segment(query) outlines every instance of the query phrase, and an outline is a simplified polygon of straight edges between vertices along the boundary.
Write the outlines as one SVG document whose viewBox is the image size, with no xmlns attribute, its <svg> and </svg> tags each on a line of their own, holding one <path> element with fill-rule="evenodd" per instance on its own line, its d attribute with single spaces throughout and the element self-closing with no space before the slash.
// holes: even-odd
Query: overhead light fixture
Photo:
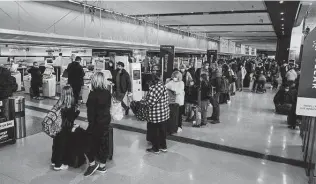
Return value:
<svg viewBox="0 0 316 184">
<path fill-rule="evenodd" d="M 284 19 L 285 18 L 281 18 L 282 22 Z"/>
<path fill-rule="evenodd" d="M 281 4 L 285 1 L 280 1 L 280 5 Z"/>
<path fill-rule="evenodd" d="M 284 12 L 279 13 L 282 15 L 284 15 Z"/>
</svg>

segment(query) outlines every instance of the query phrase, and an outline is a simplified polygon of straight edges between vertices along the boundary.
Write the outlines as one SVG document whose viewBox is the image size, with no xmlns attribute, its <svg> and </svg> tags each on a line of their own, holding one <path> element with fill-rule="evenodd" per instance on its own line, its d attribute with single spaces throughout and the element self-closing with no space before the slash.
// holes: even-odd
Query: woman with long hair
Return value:
<svg viewBox="0 0 316 184">
<path fill-rule="evenodd" d="M 89 95 L 86 106 L 87 106 L 87 113 L 89 125 L 87 129 L 88 136 L 89 142 L 89 150 L 86 155 L 87 155 L 89 162 L 89 166 L 83 176 L 91 176 L 96 171 L 103 173 L 107 172 L 105 166 L 108 155 L 108 142 L 107 142 L 109 135 L 109 127 L 111 120 L 110 107 L 111 109 L 111 94 L 107 87 L 107 80 L 102 72 L 96 72 L 92 77 L 91 82 L 92 90 Z M 100 164 L 96 163 L 95 158 L 99 156 L 98 160 L 100 161 Z"/>
<path fill-rule="evenodd" d="M 62 122 L 61 127 L 62 128 L 60 132 L 54 137 L 53 142 L 53 149 L 52 158 L 51 160 L 54 167 L 54 170 L 64 170 L 68 169 L 69 158 L 67 158 L 67 148 L 69 144 L 69 136 L 74 125 L 74 121 L 77 117 L 78 115 L 72 88 L 71 86 L 67 85 L 62 89 L 61 96 L 55 107 L 61 111 Z"/>
</svg>

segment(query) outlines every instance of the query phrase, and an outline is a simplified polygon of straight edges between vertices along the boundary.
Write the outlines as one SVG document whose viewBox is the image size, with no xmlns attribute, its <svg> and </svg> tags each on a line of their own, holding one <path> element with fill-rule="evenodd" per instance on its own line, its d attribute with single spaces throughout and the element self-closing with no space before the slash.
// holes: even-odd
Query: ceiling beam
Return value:
<svg viewBox="0 0 316 184">
<path fill-rule="evenodd" d="M 201 15 L 212 15 L 229 14 L 244 14 L 261 13 L 267 13 L 267 10 L 239 10 L 235 11 L 231 10 L 233 11 L 222 11 L 204 12 L 198 12 L 180 13 L 172 13 L 154 14 L 145 14 L 131 15 L 129 16 L 136 17 L 157 17 L 174 16 L 184 16 Z"/>
<path fill-rule="evenodd" d="M 273 31 L 193 31 L 196 33 L 276 33 Z"/>
<path fill-rule="evenodd" d="M 261 26 L 272 25 L 272 23 L 246 23 L 244 24 L 196 24 L 180 25 L 167 25 L 165 26 L 174 27 L 200 27 L 215 26 Z"/>
</svg>

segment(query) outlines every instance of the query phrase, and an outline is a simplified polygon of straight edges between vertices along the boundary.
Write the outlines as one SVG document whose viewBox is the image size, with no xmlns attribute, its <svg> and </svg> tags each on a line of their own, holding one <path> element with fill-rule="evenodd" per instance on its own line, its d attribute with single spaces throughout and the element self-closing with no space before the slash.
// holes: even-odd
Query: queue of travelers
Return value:
<svg viewBox="0 0 316 184">
<path fill-rule="evenodd" d="M 278 89 L 279 84 L 278 79 L 280 74 L 283 83 L 274 98 L 276 112 L 288 115 L 289 128 L 295 128 L 297 117 L 295 113 L 296 107 L 299 76 L 299 68 L 292 64 L 285 64 L 279 65 L 275 60 L 266 60 L 262 61 L 252 60 L 232 59 L 234 60 L 219 60 L 213 63 L 204 62 L 201 68 L 195 69 L 193 65 L 187 66 L 182 64 L 179 69 L 175 69 L 170 78 L 164 83 L 159 76 L 154 73 L 148 76 L 147 83 L 149 87 L 147 94 L 139 103 L 140 108 L 143 108 L 144 118 L 147 122 L 147 140 L 153 145 L 146 152 L 158 154 L 167 151 L 166 135 L 174 133 L 181 133 L 183 120 L 191 122 L 193 127 L 203 127 L 209 123 L 214 124 L 220 123 L 220 103 L 230 104 L 232 96 L 250 86 L 251 81 L 253 81 L 252 91 L 261 93 L 266 91 L 266 82 L 271 82 L 274 89 Z M 92 90 L 89 95 L 86 105 L 87 109 L 88 128 L 84 131 L 83 150 L 88 159 L 88 167 L 83 176 L 91 176 L 96 172 L 105 173 L 109 147 L 108 140 L 110 132 L 112 98 L 120 100 L 127 116 L 130 108 L 123 101 L 124 96 L 131 94 L 131 83 L 129 75 L 124 68 L 124 63 L 118 61 L 117 70 L 113 71 L 112 79 L 107 79 L 102 72 L 96 72 L 91 79 Z M 71 159 L 68 152 L 71 147 L 71 134 L 75 132 L 78 127 L 74 122 L 80 113 L 79 106 L 79 97 L 80 91 L 79 86 L 83 85 L 83 71 L 80 65 L 81 57 L 76 57 L 74 62 L 68 65 L 68 85 L 62 89 L 60 98 L 55 106 L 60 109 L 62 122 L 60 132 L 54 137 L 52 149 L 52 164 L 55 171 L 68 169 Z M 38 64 L 34 63 L 31 77 L 39 75 Z M 36 87 L 35 93 L 40 84 L 36 80 L 31 84 Z M 208 118 L 208 110 L 210 103 L 212 107 L 212 114 Z M 111 91 L 108 86 L 108 80 L 112 81 L 113 86 Z M 6 93 L 5 88 L 0 86 L 0 92 Z"/>
</svg>

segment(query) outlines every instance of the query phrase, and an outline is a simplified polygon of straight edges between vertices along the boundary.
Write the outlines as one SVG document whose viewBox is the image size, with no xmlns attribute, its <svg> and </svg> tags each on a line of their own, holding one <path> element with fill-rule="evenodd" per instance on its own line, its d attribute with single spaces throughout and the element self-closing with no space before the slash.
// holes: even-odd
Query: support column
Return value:
<svg viewBox="0 0 316 184">
<path fill-rule="evenodd" d="M 278 38 L 277 44 L 276 57 L 276 61 L 281 64 L 288 61 L 290 45 L 291 40 L 291 36 L 283 36 L 285 37 Z"/>
</svg>

